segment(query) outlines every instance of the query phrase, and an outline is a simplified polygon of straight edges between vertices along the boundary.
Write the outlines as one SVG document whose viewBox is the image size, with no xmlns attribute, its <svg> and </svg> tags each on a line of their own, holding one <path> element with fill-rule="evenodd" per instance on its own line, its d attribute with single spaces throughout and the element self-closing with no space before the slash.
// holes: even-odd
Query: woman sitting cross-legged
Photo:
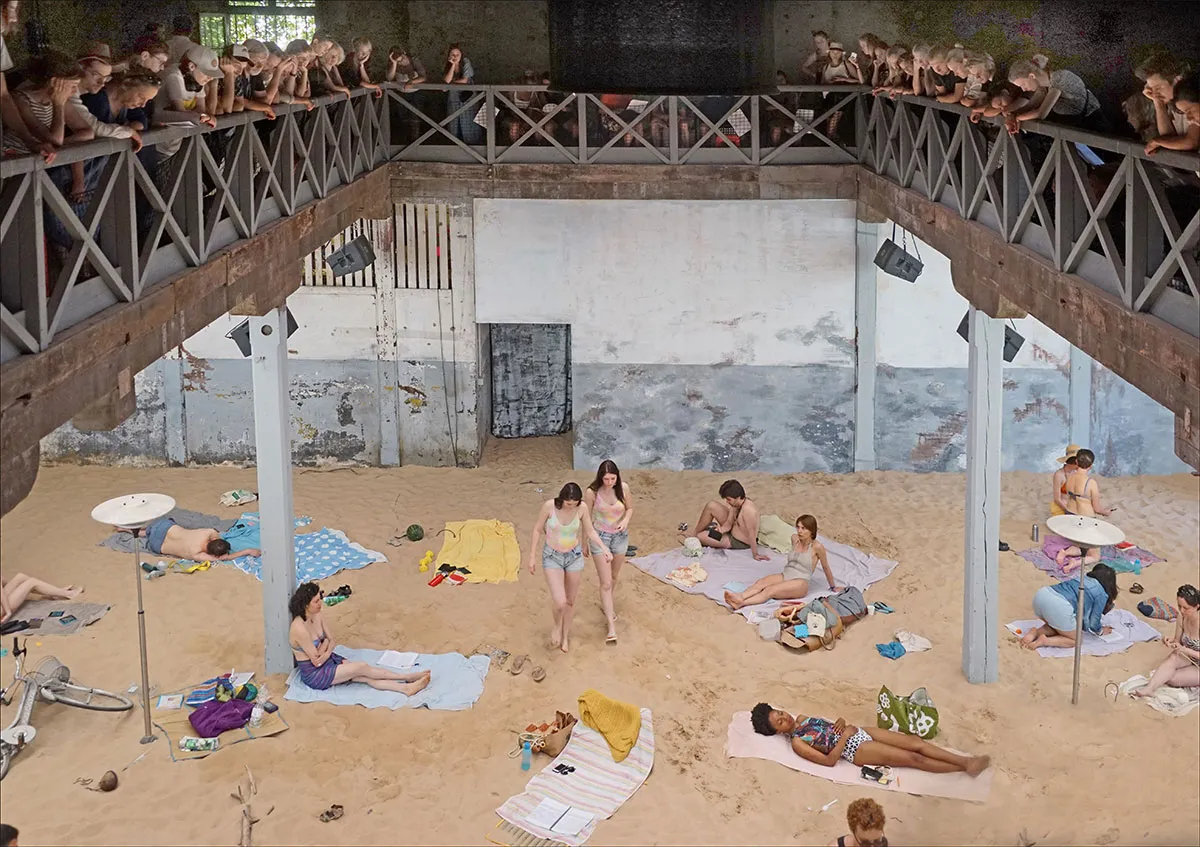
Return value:
<svg viewBox="0 0 1200 847">
<path fill-rule="evenodd" d="M 312 689 L 325 690 L 335 685 L 350 682 L 361 682 L 380 690 L 392 691 L 411 696 L 417 694 L 431 682 L 431 672 L 399 673 L 376 667 L 360 661 L 348 661 L 334 651 L 334 643 L 323 620 L 324 594 L 314 582 L 305 582 L 298 587 L 289 601 L 289 611 L 292 617 L 289 636 L 301 680 Z"/>
<path fill-rule="evenodd" d="M 988 756 L 969 757 L 947 751 L 919 738 L 876 728 L 868 730 L 847 724 L 842 718 L 832 721 L 822 718 L 799 715 L 794 717 L 785 711 L 774 709 L 767 703 L 758 703 L 750 713 L 754 730 L 761 735 L 771 736 L 782 733 L 789 738 L 794 752 L 803 758 L 818 765 L 833 767 L 841 758 L 854 765 L 906 767 L 933 773 L 947 773 L 964 772 L 973 777 L 982 773 L 991 764 Z"/>
<path fill-rule="evenodd" d="M 812 515 L 800 515 L 796 522 L 796 532 L 792 537 L 792 548 L 782 573 L 769 575 L 758 580 L 741 593 L 725 591 L 725 600 L 735 610 L 776 599 L 782 600 L 801 599 L 807 595 L 811 578 L 817 562 L 821 565 L 831 590 L 838 590 L 829 565 L 825 547 L 817 538 L 818 524 Z"/>
<path fill-rule="evenodd" d="M 1133 697 L 1150 697 L 1163 685 L 1180 688 L 1200 687 L 1200 590 L 1188 583 L 1179 587 L 1177 594 L 1179 613 L 1175 635 L 1171 638 L 1164 639 L 1164 643 L 1171 651 L 1153 673 L 1147 685 L 1140 689 L 1130 692 Z"/>
<path fill-rule="evenodd" d="M 1038 589 L 1033 598 L 1033 612 L 1046 623 L 1042 626 L 1032 629 L 1022 637 L 1022 645 L 1030 649 L 1042 647 L 1074 647 L 1077 618 L 1079 579 L 1074 578 Z M 1101 617 L 1112 609 L 1119 590 L 1116 581 L 1115 571 L 1109 565 L 1097 564 L 1084 578 L 1083 630 L 1098 635 L 1107 635 L 1112 627 L 1102 626 Z"/>
</svg>

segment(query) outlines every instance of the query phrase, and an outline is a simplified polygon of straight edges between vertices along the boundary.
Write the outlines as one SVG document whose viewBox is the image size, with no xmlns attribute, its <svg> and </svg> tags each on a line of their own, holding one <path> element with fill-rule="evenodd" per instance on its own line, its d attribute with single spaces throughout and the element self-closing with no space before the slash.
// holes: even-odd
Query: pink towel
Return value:
<svg viewBox="0 0 1200 847">
<path fill-rule="evenodd" d="M 726 755 L 736 758 L 758 758 L 777 762 L 789 768 L 839 784 L 870 787 L 881 790 L 978 802 L 987 802 L 995 768 L 989 768 L 978 777 L 973 778 L 963 773 L 941 774 L 928 773 L 907 768 L 893 768 L 897 780 L 887 786 L 861 778 L 861 768 L 840 759 L 834 767 L 821 766 L 803 759 L 793 751 L 786 737 L 758 735 L 752 728 L 749 711 L 741 711 L 734 714 L 727 733 Z M 865 726 L 868 732 L 874 731 L 872 726 Z"/>
</svg>

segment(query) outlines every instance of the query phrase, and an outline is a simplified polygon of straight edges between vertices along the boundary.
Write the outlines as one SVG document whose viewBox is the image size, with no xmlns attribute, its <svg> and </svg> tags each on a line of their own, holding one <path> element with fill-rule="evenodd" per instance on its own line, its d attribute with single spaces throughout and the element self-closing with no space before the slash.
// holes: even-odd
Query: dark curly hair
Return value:
<svg viewBox="0 0 1200 847">
<path fill-rule="evenodd" d="M 756 733 L 766 736 L 772 736 L 776 734 L 776 731 L 770 722 L 770 714 L 773 709 L 769 703 L 761 702 L 755 706 L 751 712 L 751 719 L 752 725 Z"/>
<path fill-rule="evenodd" d="M 306 611 L 309 604 L 320 592 L 319 586 L 314 582 L 305 582 L 298 587 L 289 600 L 288 609 L 292 618 L 306 619 Z"/>
</svg>

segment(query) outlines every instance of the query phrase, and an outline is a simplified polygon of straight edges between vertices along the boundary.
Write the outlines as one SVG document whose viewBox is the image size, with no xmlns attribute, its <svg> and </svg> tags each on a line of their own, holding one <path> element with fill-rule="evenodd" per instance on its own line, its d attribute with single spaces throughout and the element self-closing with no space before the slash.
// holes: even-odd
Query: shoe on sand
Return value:
<svg viewBox="0 0 1200 847">
<path fill-rule="evenodd" d="M 515 658 L 510 669 L 510 673 L 515 676 L 521 673 L 528 659 L 528 655 L 520 655 Z"/>
<path fill-rule="evenodd" d="M 333 804 L 318 817 L 323 822 L 330 822 L 341 818 L 344 814 L 344 807 L 339 804 Z"/>
<path fill-rule="evenodd" d="M 531 675 L 535 682 L 540 682 L 544 680 L 546 676 L 545 670 L 540 665 L 533 668 Z"/>
</svg>

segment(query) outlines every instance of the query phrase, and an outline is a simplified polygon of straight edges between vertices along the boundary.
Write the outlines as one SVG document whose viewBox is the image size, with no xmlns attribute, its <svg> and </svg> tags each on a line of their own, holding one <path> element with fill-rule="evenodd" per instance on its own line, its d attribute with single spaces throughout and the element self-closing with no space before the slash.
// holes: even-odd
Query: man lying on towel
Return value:
<svg viewBox="0 0 1200 847">
<path fill-rule="evenodd" d="M 214 528 L 187 529 L 178 525 L 172 517 L 162 517 L 150 524 L 143 530 L 146 545 L 152 554 L 193 561 L 228 561 L 245 556 L 261 556 L 261 551 L 257 549 L 231 550 L 231 544 Z"/>
<path fill-rule="evenodd" d="M 767 561 L 770 557 L 758 551 L 757 540 L 760 516 L 756 505 L 747 497 L 743 487 L 737 480 L 726 480 L 719 489 L 720 500 L 709 501 L 702 510 L 700 517 L 692 529 L 682 537 L 697 537 L 702 546 L 723 549 L 742 550 L 749 549 L 756 560 Z"/>
<path fill-rule="evenodd" d="M 781 733 L 789 738 L 793 751 L 803 758 L 818 765 L 833 767 L 841 758 L 856 766 L 864 765 L 906 767 L 933 773 L 947 773 L 964 772 L 973 777 L 982 773 L 991 764 L 988 756 L 967 757 L 947 751 L 919 738 L 876 728 L 868 730 L 850 725 L 840 718 L 833 722 L 817 717 L 793 716 L 766 703 L 758 703 L 750 713 L 754 730 L 761 735 L 772 736 Z"/>
</svg>

